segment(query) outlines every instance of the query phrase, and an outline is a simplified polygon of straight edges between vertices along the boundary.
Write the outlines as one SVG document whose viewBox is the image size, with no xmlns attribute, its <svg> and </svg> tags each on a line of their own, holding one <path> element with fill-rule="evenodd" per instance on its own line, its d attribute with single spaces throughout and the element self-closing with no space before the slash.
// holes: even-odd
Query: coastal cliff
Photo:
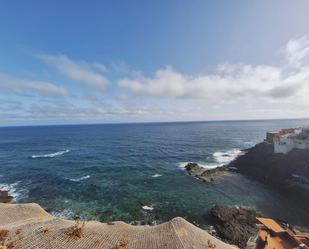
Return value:
<svg viewBox="0 0 309 249">
<path fill-rule="evenodd" d="M 233 167 L 237 168 L 239 173 L 246 175 L 254 179 L 264 183 L 276 189 L 292 196 L 296 193 L 299 198 L 306 197 L 302 200 L 309 203 L 308 195 L 309 193 L 309 149 L 295 149 L 286 154 L 274 153 L 273 144 L 264 142 L 258 144 L 252 148 L 247 150 L 245 153 L 229 164 L 229 167 Z"/>
<path fill-rule="evenodd" d="M 240 248 L 246 248 L 246 244 L 250 237 L 256 235 L 258 231 L 256 218 L 258 215 L 255 210 L 241 207 L 214 206 L 211 211 L 210 216 L 211 222 L 220 238 L 229 243 L 237 245 Z"/>
</svg>

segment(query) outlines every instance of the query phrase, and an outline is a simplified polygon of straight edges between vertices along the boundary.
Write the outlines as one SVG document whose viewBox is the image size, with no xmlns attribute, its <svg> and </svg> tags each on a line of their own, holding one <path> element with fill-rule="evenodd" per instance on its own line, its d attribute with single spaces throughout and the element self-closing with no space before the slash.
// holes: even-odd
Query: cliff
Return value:
<svg viewBox="0 0 309 249">
<path fill-rule="evenodd" d="M 245 154 L 240 156 L 235 160 L 229 164 L 229 167 L 233 167 L 237 168 L 239 172 L 266 184 L 278 190 L 282 191 L 286 194 L 297 194 L 298 198 L 304 197 L 303 201 L 309 202 L 308 196 L 309 192 L 309 184 L 306 179 L 309 179 L 309 149 L 300 150 L 302 149 L 295 149 L 286 154 L 275 154 L 273 150 L 273 145 L 268 143 L 263 142 L 250 149 L 247 150 Z"/>
<path fill-rule="evenodd" d="M 210 214 L 211 222 L 215 229 L 217 234 L 225 241 L 229 243 L 238 245 L 241 248 L 246 248 L 247 242 L 250 237 L 256 235 L 258 231 L 256 224 L 257 222 L 256 218 L 258 215 L 255 210 L 239 207 L 216 206 L 212 208 Z"/>
</svg>

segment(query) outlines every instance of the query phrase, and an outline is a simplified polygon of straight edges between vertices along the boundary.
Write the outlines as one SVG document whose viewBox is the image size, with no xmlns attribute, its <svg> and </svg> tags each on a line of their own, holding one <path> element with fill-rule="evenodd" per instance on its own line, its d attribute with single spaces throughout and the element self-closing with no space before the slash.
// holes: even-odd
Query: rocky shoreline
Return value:
<svg viewBox="0 0 309 249">
<path fill-rule="evenodd" d="M 204 182 L 213 182 L 227 175 L 232 172 L 235 172 L 237 169 L 233 167 L 229 167 L 225 166 L 218 167 L 211 169 L 206 169 L 198 164 L 199 163 L 188 163 L 185 167 L 186 172 L 187 170 L 188 175 L 192 176 Z"/>
<path fill-rule="evenodd" d="M 245 248 L 247 242 L 250 237 L 256 235 L 258 231 L 256 218 L 258 214 L 255 210 L 241 207 L 214 206 L 211 210 L 209 215 L 210 221 L 215 230 L 216 235 L 225 242 L 236 245 L 240 248 Z"/>
<path fill-rule="evenodd" d="M 297 200 L 308 204 L 308 213 L 309 211 L 309 200 L 308 196 L 309 192 L 309 150 L 307 149 L 301 150 L 297 148 L 286 154 L 278 154 L 274 153 L 273 144 L 262 142 L 249 149 L 242 155 L 241 155 L 229 164 L 228 167 L 237 168 L 238 172 L 255 180 L 259 181 L 289 197 L 293 198 L 297 197 Z"/>
<path fill-rule="evenodd" d="M 221 178 L 235 172 L 242 174 L 252 179 L 263 183 L 274 190 L 288 197 L 293 201 L 297 201 L 307 204 L 309 213 L 309 182 L 306 180 L 309 179 L 309 149 L 303 150 L 295 149 L 286 154 L 278 154 L 274 153 L 273 144 L 262 142 L 249 149 L 244 150 L 237 158 L 227 165 L 211 169 L 206 169 L 196 163 L 188 163 L 185 167 L 187 174 L 197 179 L 207 183 L 215 182 Z M 208 215 L 209 222 L 212 226 L 215 235 L 228 243 L 237 245 L 240 248 L 245 248 L 248 239 L 256 234 L 258 230 L 256 223 L 256 217 L 261 215 L 254 210 L 242 207 L 215 206 Z"/>
</svg>

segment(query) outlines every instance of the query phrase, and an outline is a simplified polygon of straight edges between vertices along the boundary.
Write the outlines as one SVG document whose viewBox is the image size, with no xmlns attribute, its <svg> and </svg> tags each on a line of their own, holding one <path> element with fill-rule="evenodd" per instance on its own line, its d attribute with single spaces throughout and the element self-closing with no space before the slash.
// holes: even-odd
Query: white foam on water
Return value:
<svg viewBox="0 0 309 249">
<path fill-rule="evenodd" d="M 223 151 L 218 151 L 214 153 L 213 153 L 212 157 L 214 161 L 214 162 L 207 163 L 205 162 L 197 162 L 199 166 L 203 167 L 206 169 L 213 169 L 219 167 L 221 167 L 228 164 L 239 156 L 242 152 L 240 149 L 235 149 L 237 148 L 229 150 Z M 179 168 L 184 169 L 187 164 L 191 162 L 181 162 L 177 164 Z"/>
<path fill-rule="evenodd" d="M 22 199 L 26 198 L 29 191 L 26 189 L 22 189 L 17 186 L 20 184 L 20 181 L 10 184 L 2 183 L 0 183 L 0 190 L 4 191 L 8 191 L 8 194 L 13 197 L 15 201 L 18 201 Z"/>
<path fill-rule="evenodd" d="M 142 206 L 142 209 L 145 211 L 153 211 L 154 209 L 155 208 L 151 207 L 144 205 L 146 206 Z"/>
<path fill-rule="evenodd" d="M 218 163 L 211 163 L 197 162 L 199 166 L 200 166 L 206 169 L 211 169 L 219 167 Z M 189 163 L 194 163 L 192 162 L 180 162 L 179 164 L 178 162 L 178 167 L 182 169 L 185 169 L 185 166 Z"/>
<path fill-rule="evenodd" d="M 234 160 L 235 159 L 241 154 L 241 150 L 239 149 L 232 149 L 230 150 L 224 151 L 220 151 L 216 152 L 213 154 L 213 158 L 214 158 L 216 162 L 222 166 L 227 164 Z"/>
<path fill-rule="evenodd" d="M 32 155 L 31 158 L 51 158 L 62 155 L 71 151 L 67 149 L 66 150 L 60 151 L 54 153 L 39 155 Z"/>
<path fill-rule="evenodd" d="M 70 210 L 66 209 L 59 211 L 52 211 L 51 214 L 52 215 L 58 218 L 63 219 L 73 219 L 75 215 L 75 213 Z"/>
<path fill-rule="evenodd" d="M 152 175 L 153 178 L 161 177 L 163 175 L 159 174 L 155 173 L 157 174 Z"/>
<path fill-rule="evenodd" d="M 191 162 L 180 162 L 177 164 L 179 168 L 184 169 L 187 164 Z"/>
<path fill-rule="evenodd" d="M 78 178 L 73 178 L 69 179 L 70 181 L 77 182 L 83 181 L 83 180 L 91 178 L 90 177 L 90 175 L 85 175 L 87 176 L 83 176 Z"/>
</svg>

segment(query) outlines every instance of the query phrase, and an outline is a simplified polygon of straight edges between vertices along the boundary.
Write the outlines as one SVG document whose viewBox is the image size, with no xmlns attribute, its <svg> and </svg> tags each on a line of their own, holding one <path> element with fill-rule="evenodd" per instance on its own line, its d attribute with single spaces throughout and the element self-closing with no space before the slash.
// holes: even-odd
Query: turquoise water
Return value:
<svg viewBox="0 0 309 249">
<path fill-rule="evenodd" d="M 288 199 L 258 183 L 238 174 L 233 174 L 215 183 L 203 183 L 185 174 L 182 166 L 189 161 L 198 162 L 207 167 L 212 167 L 226 163 L 234 158 L 241 149 L 250 147 L 264 139 L 266 131 L 287 127 L 309 125 L 309 120 L 271 121 L 195 122 L 179 123 L 124 124 L 92 125 L 17 127 L 0 128 L 0 189 L 8 189 L 18 202 L 36 202 L 57 216 L 70 218 L 76 213 L 87 219 L 94 219 L 102 221 L 112 220 L 137 221 L 150 221 L 163 222 L 178 215 L 201 224 L 207 224 L 207 213 L 215 204 L 241 205 L 255 208 L 264 214 L 277 217 L 299 225 L 309 226 L 309 210 L 300 203 Z M 142 205 L 155 208 L 150 212 L 143 212 Z"/>
</svg>

